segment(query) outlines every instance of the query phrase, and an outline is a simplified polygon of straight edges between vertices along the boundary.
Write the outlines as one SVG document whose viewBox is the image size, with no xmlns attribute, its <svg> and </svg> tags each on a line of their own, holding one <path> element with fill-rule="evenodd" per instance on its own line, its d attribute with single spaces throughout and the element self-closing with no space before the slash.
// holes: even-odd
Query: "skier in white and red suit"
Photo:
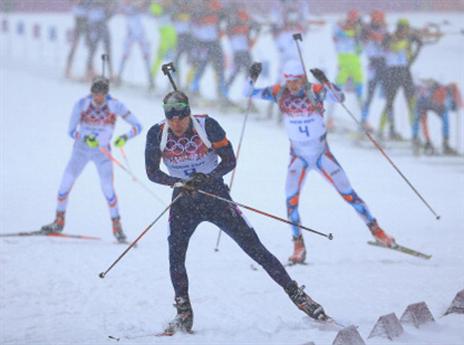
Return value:
<svg viewBox="0 0 464 345">
<path fill-rule="evenodd" d="M 132 126 L 129 131 L 117 137 L 113 144 L 117 147 L 123 147 L 128 140 L 140 134 L 142 127 L 138 119 L 126 107 L 123 103 L 112 97 L 109 93 L 109 80 L 99 76 L 93 81 L 90 94 L 77 101 L 73 109 L 69 124 L 68 134 L 74 141 L 72 154 L 64 172 L 59 189 L 57 199 L 56 217 L 53 222 L 42 227 L 44 233 L 62 232 L 65 224 L 65 214 L 67 207 L 69 194 L 75 182 L 89 161 L 93 161 L 99 174 L 102 191 L 107 201 L 112 223 L 113 234 L 120 243 L 128 242 L 122 229 L 117 199 L 113 183 L 113 167 L 112 162 L 108 154 L 111 150 L 111 142 L 117 119 L 121 118 Z"/>
<path fill-rule="evenodd" d="M 250 69 L 250 77 L 244 89 L 245 95 L 263 99 L 277 103 L 283 115 L 286 129 L 290 142 L 290 162 L 288 168 L 286 183 L 286 202 L 289 220 L 297 224 L 301 222 L 298 209 L 300 193 L 304 183 L 307 172 L 314 169 L 326 178 L 336 189 L 344 199 L 351 205 L 366 224 L 376 240 L 387 246 L 391 246 L 395 243 L 393 238 L 382 230 L 364 202 L 353 189 L 343 169 L 330 151 L 326 137 L 327 133 L 323 117 L 324 111 L 324 101 L 337 102 L 343 102 L 345 96 L 336 85 L 330 83 L 324 73 L 318 69 L 314 69 L 313 72 L 321 84 L 313 84 L 307 81 L 301 63 L 296 60 L 290 60 L 285 65 L 283 71 L 284 83 L 262 88 L 254 88 L 254 83 L 260 72 L 260 65 L 255 63 Z M 293 263 L 303 263 L 306 257 L 306 251 L 301 230 L 296 226 L 292 226 L 292 232 L 294 243 L 294 253 L 288 260 Z"/>
</svg>

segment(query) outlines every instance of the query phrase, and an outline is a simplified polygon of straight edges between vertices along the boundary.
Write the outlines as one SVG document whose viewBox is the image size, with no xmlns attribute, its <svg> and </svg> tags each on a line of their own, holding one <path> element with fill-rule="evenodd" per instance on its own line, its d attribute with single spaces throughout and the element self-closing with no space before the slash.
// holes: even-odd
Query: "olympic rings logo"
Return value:
<svg viewBox="0 0 464 345">
<path fill-rule="evenodd" d="M 183 137 L 178 140 L 168 139 L 166 145 L 165 150 L 177 156 L 179 156 L 185 153 L 188 154 L 192 154 L 196 153 L 203 144 L 200 137 L 196 134 L 190 138 Z"/>
</svg>

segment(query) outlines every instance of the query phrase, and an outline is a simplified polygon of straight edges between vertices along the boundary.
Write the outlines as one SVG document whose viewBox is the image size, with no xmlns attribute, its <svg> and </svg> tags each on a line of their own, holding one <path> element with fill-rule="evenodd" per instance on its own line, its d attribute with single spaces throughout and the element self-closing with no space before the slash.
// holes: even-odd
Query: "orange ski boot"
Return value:
<svg viewBox="0 0 464 345">
<path fill-rule="evenodd" d="M 379 227 L 378 223 L 374 220 L 373 222 L 368 225 L 371 232 L 376 241 L 387 247 L 392 247 L 396 244 L 395 240 L 391 235 L 387 234 L 384 230 Z"/>
<path fill-rule="evenodd" d="M 294 250 L 293 254 L 289 257 L 289 263 L 294 264 L 301 264 L 305 262 L 306 256 L 306 250 L 302 234 L 297 237 L 293 237 L 294 245 Z"/>
</svg>

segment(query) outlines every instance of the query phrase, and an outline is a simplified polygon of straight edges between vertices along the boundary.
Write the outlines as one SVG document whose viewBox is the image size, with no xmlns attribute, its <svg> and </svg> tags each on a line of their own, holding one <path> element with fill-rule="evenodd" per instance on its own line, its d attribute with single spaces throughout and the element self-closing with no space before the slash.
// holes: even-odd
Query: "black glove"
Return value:
<svg viewBox="0 0 464 345">
<path fill-rule="evenodd" d="M 317 68 L 313 68 L 315 69 L 310 69 L 310 71 L 315 78 L 316 79 L 321 83 L 324 84 L 329 82 L 329 81 L 324 72 L 321 70 Z"/>
<path fill-rule="evenodd" d="M 182 188 L 182 192 L 186 194 L 191 196 L 195 195 L 196 191 L 204 186 L 211 178 L 211 177 L 205 174 L 201 173 L 196 173 L 186 181 L 181 181 L 174 183 L 173 187 L 176 188 Z"/>
<path fill-rule="evenodd" d="M 254 81 L 256 81 L 260 74 L 262 70 L 262 64 L 258 62 L 255 62 L 250 66 L 249 71 L 250 78 Z"/>
<path fill-rule="evenodd" d="M 181 188 L 184 193 L 188 195 L 193 196 L 195 195 L 197 190 L 202 188 L 211 180 L 210 176 L 203 173 L 196 173 L 191 176 L 191 178 L 185 181 L 181 181 L 177 182 L 172 186 L 175 188 Z"/>
<path fill-rule="evenodd" d="M 192 175 L 190 179 L 185 182 L 185 185 L 190 188 L 194 190 L 200 189 L 201 188 L 210 180 L 210 176 L 207 175 L 203 173 L 196 173 Z"/>
</svg>

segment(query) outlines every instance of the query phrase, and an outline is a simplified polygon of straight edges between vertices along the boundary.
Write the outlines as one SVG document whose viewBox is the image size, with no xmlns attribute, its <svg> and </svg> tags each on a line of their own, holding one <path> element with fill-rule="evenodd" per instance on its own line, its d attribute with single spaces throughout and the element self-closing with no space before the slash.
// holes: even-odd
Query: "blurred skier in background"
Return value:
<svg viewBox="0 0 464 345">
<path fill-rule="evenodd" d="M 233 67 L 226 82 L 226 88 L 229 90 L 236 77 L 237 77 L 242 70 L 247 74 L 252 63 L 251 52 L 259 33 L 259 26 L 250 17 L 247 11 L 236 6 L 232 6 L 227 12 L 226 29 L 225 31 L 230 45 L 233 57 Z"/>
<path fill-rule="evenodd" d="M 94 161 L 100 178 L 101 187 L 108 204 L 112 225 L 113 234 L 118 241 L 122 243 L 128 242 L 123 231 L 120 221 L 120 217 L 117 200 L 113 184 L 113 169 L 112 162 L 107 154 L 111 149 L 110 144 L 118 116 L 131 125 L 131 131 L 117 137 L 113 144 L 117 147 L 123 147 L 127 141 L 140 133 L 143 128 L 137 118 L 128 110 L 124 104 L 109 95 L 109 80 L 98 76 L 91 84 L 91 94 L 79 100 L 73 108 L 69 125 L 68 133 L 74 141 L 73 151 L 62 178 L 57 199 L 56 217 L 53 222 L 42 227 L 41 231 L 48 233 L 62 232 L 65 224 L 65 213 L 67 208 L 68 198 L 74 183 L 89 161 Z"/>
<path fill-rule="evenodd" d="M 450 124 L 449 113 L 452 111 L 459 111 L 462 107 L 462 100 L 459 88 L 456 83 L 452 83 L 445 85 L 438 82 L 432 79 L 427 79 L 420 82 L 416 87 L 416 117 L 413 124 L 413 146 L 415 154 L 419 154 L 422 149 L 425 154 L 435 154 L 436 150 L 431 141 L 428 125 L 428 111 L 434 112 L 440 119 L 442 123 L 442 153 L 446 155 L 456 155 L 457 151 L 450 147 L 449 141 L 450 133 Z M 421 124 L 425 143 L 421 143 L 419 137 L 419 128 Z"/>
<path fill-rule="evenodd" d="M 368 59 L 367 82 L 367 96 L 362 108 L 362 117 L 361 122 L 362 126 L 365 130 L 372 131 L 372 128 L 368 121 L 369 109 L 377 86 L 379 86 L 382 93 L 384 88 L 383 81 L 385 70 L 385 49 L 384 44 L 385 38 L 388 33 L 384 12 L 377 10 L 373 10 L 370 15 L 370 23 L 363 26 L 361 39 L 363 43 L 365 53 Z"/>
<path fill-rule="evenodd" d="M 122 75 L 128 58 L 131 52 L 134 43 L 138 43 L 140 47 L 147 74 L 148 81 L 150 90 L 154 88 L 154 83 L 150 68 L 150 45 L 146 37 L 145 30 L 142 21 L 143 16 L 148 6 L 148 0 L 124 0 L 120 8 L 121 12 L 125 15 L 127 23 L 127 32 L 123 47 L 123 52 L 116 81 L 119 85 L 122 81 Z"/>
<path fill-rule="evenodd" d="M 102 40 L 104 53 L 108 56 L 108 65 L 109 79 L 112 80 L 114 76 L 113 73 L 112 52 L 111 45 L 111 34 L 108 27 L 108 22 L 114 13 L 116 2 L 101 0 L 90 1 L 90 6 L 88 10 L 88 21 L 89 53 L 87 61 L 87 74 L 86 79 L 89 81 L 93 79 L 96 75 L 93 64 L 94 57 L 98 47 L 98 43 Z"/>
<path fill-rule="evenodd" d="M 195 44 L 192 50 L 192 59 L 193 77 L 191 80 L 190 90 L 196 97 L 200 97 L 200 84 L 208 65 L 211 64 L 213 68 L 216 80 L 216 93 L 219 103 L 226 105 L 230 102 L 228 99 L 228 91 L 226 85 L 224 72 L 225 68 L 224 52 L 221 43 L 221 38 L 223 34 L 221 26 L 226 17 L 221 1 L 215 0 L 210 1 L 201 1 L 195 2 L 195 6 L 192 11 L 191 31 Z"/>
<path fill-rule="evenodd" d="M 177 37 L 177 43 L 175 50 L 174 64 L 176 67 L 176 71 L 175 75 L 176 79 L 176 83 L 180 89 L 183 82 L 181 79 L 181 70 L 182 72 L 181 59 L 185 56 L 186 64 L 190 64 L 192 57 L 192 50 L 195 44 L 191 33 L 191 29 L 190 25 L 192 8 L 195 3 L 192 1 L 178 0 L 174 0 L 174 6 L 175 10 L 172 16 L 172 21 L 176 31 Z"/>
<path fill-rule="evenodd" d="M 282 0 L 274 4 L 271 11 L 271 18 L 272 22 L 271 27 L 271 31 L 278 54 L 278 78 L 277 82 L 282 82 L 282 70 L 286 62 L 290 60 L 297 60 L 299 56 L 297 47 L 293 38 L 293 34 L 298 33 L 304 34 L 308 28 L 306 24 L 308 12 L 308 2 Z M 273 116 L 274 104 L 270 102 L 267 112 L 268 119 Z M 279 112 L 278 117 L 279 124 L 282 120 L 282 116 Z"/>
<path fill-rule="evenodd" d="M 403 88 L 406 98 L 409 120 L 411 125 L 415 117 L 415 110 L 416 104 L 414 83 L 411 73 L 411 66 L 417 58 L 422 46 L 422 40 L 418 33 L 410 28 L 409 19 L 403 18 L 398 20 L 395 32 L 386 36 L 384 43 L 386 51 L 385 59 L 386 65 L 384 76 L 384 82 L 386 101 L 385 107 L 383 111 L 379 128 L 379 135 L 382 139 L 384 129 L 388 120 L 389 124 L 389 138 L 393 140 L 402 140 L 401 135 L 396 131 L 394 117 L 394 102 L 400 88 Z"/>
<path fill-rule="evenodd" d="M 362 43 L 362 30 L 363 26 L 359 12 L 356 10 L 350 10 L 343 21 L 337 23 L 334 28 L 333 37 L 337 54 L 337 59 L 338 71 L 335 81 L 337 85 L 347 92 L 354 92 L 360 110 L 362 109 L 363 85 L 363 73 L 361 61 Z M 333 107 L 329 107 L 327 117 L 327 125 L 330 130 L 334 128 L 333 111 Z"/>
<path fill-rule="evenodd" d="M 174 56 L 177 43 L 177 37 L 176 30 L 172 22 L 171 18 L 174 12 L 175 14 L 175 9 L 171 0 L 161 0 L 157 1 L 153 1 L 150 7 L 150 13 L 155 18 L 159 33 L 158 42 L 158 49 L 153 63 L 151 69 L 151 74 L 155 82 L 162 63 L 167 60 L 172 59 Z"/>
<path fill-rule="evenodd" d="M 88 10 L 90 5 L 90 0 L 74 0 L 73 3 L 72 12 L 74 16 L 74 28 L 73 28 L 71 45 L 66 62 L 65 75 L 66 78 L 71 78 L 72 76 L 71 71 L 75 53 L 81 37 L 82 37 L 84 42 L 87 47 L 88 44 L 89 36 L 88 27 L 88 22 L 87 18 L 88 14 Z"/>
</svg>

